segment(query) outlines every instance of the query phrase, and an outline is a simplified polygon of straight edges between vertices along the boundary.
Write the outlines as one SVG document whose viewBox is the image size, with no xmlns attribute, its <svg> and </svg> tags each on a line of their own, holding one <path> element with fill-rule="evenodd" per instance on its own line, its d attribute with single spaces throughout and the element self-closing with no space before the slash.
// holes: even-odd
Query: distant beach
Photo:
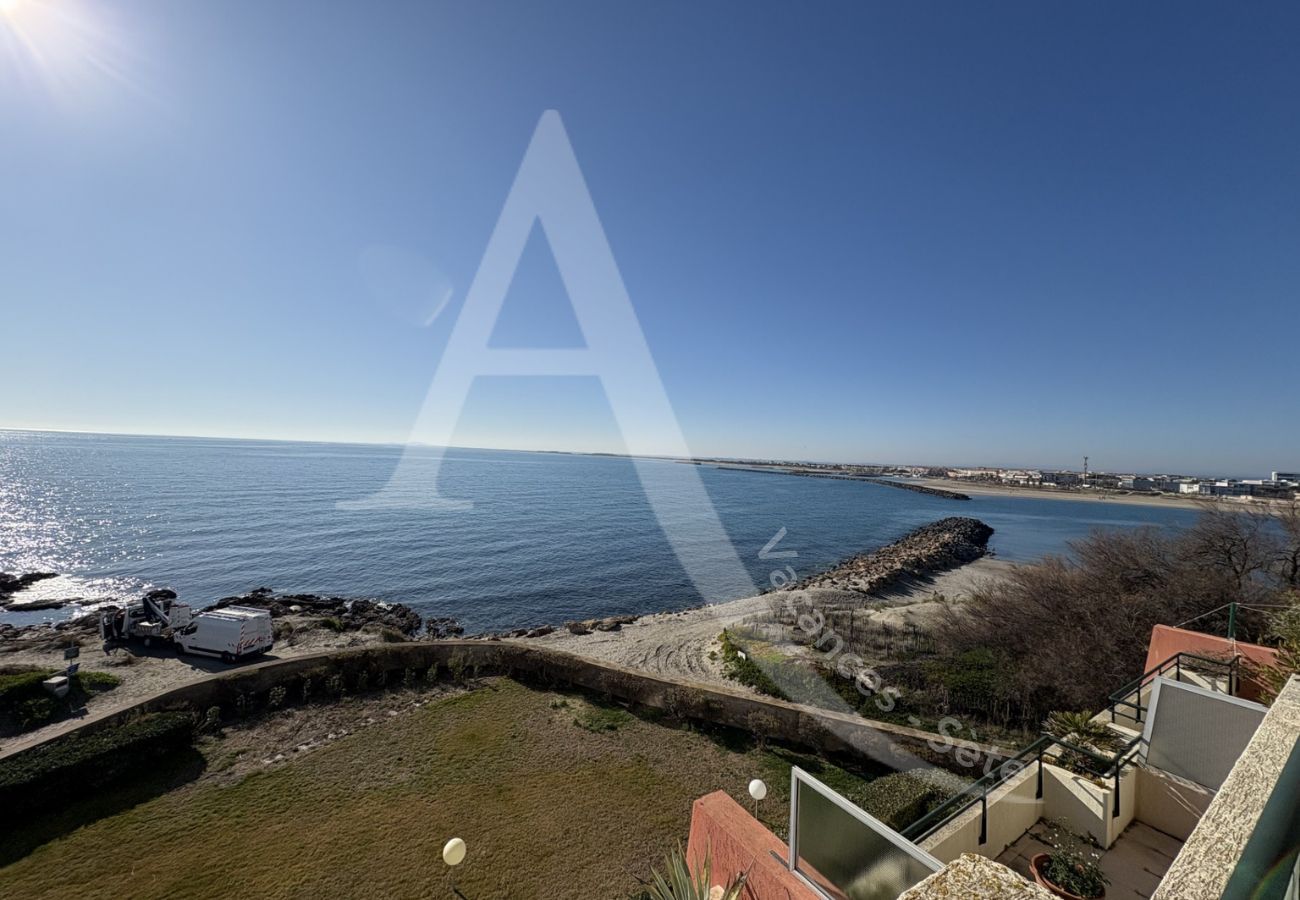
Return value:
<svg viewBox="0 0 1300 900">
<path fill-rule="evenodd" d="M 1093 503 L 1100 503 L 1194 510 L 1203 510 L 1211 501 L 1189 496 L 1176 496 L 1164 494 L 1091 490 L 1075 490 L 1003 485 L 973 481 L 933 478 L 907 479 L 907 483 L 914 483 L 935 489 L 955 491 L 971 495 L 1063 500 Z"/>
</svg>

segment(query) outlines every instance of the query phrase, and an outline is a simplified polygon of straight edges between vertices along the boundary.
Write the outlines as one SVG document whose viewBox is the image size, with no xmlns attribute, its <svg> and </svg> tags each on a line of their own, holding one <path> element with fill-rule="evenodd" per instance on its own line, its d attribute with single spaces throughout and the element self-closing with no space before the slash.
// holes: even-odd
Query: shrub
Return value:
<svg viewBox="0 0 1300 900">
<path fill-rule="evenodd" d="M 464 681 L 467 667 L 465 658 L 460 654 L 454 654 L 448 662 L 448 667 L 449 673 L 454 682 L 461 683 Z"/>
<path fill-rule="evenodd" d="M 215 733 L 220 731 L 222 724 L 222 717 L 220 707 L 214 705 L 207 710 L 199 726 L 200 730 L 205 733 Z"/>
<path fill-rule="evenodd" d="M 389 627 L 383 627 L 380 631 L 381 640 L 386 643 L 402 643 L 407 641 L 406 635 L 396 629 Z"/>
<path fill-rule="evenodd" d="M 104 692 L 121 685 L 121 679 L 109 673 L 94 671 L 84 671 L 75 676 L 73 680 L 79 683 L 82 688 L 89 694 Z"/>
<path fill-rule="evenodd" d="M 734 643 L 728 631 L 724 630 L 719 637 L 722 647 L 724 676 L 749 686 L 762 693 L 784 700 L 789 700 L 788 696 L 748 655 L 741 647 Z"/>
<path fill-rule="evenodd" d="M 269 690 L 268 697 L 268 704 L 270 708 L 277 709 L 283 706 L 286 700 L 287 692 L 285 687 L 281 685 L 276 685 Z"/>
<path fill-rule="evenodd" d="M 862 793 L 862 805 L 869 812 L 894 829 L 903 829 L 960 792 L 968 784 L 962 778 L 940 769 L 921 768 L 885 776 L 871 782 Z"/>
<path fill-rule="evenodd" d="M 189 745 L 193 738 L 191 719 L 186 713 L 157 713 L 113 728 L 61 738 L 0 761 L 0 803 L 9 819 L 37 808 L 49 808 L 69 798 L 84 796 L 95 788 L 112 783 L 125 774 L 146 768 L 163 755 Z"/>
<path fill-rule="evenodd" d="M 1153 528 L 1098 532 L 1072 544 L 1070 557 L 1049 557 L 1038 564 L 1015 566 L 1005 578 L 974 591 L 967 602 L 950 610 L 938 636 L 947 656 L 985 648 L 1003 661 L 1000 723 L 1034 728 L 1053 709 L 1097 708 L 1106 703 L 1109 692 L 1142 673 L 1153 625 L 1195 621 L 1197 630 L 1225 634 L 1229 603 L 1238 602 L 1237 639 L 1258 640 L 1269 628 L 1262 610 L 1284 602 L 1291 578 L 1300 574 L 1287 560 L 1300 564 L 1300 506 L 1294 506 L 1294 520 L 1264 512 L 1212 508 L 1190 528 L 1174 531 Z"/>
<path fill-rule="evenodd" d="M 336 633 L 342 633 L 345 629 L 345 625 L 338 617 L 323 617 L 320 621 L 321 627 Z"/>
<path fill-rule="evenodd" d="M 0 675 L 0 727 L 10 731 L 27 731 L 66 717 L 95 694 L 113 689 L 121 683 L 120 679 L 108 673 L 86 672 L 71 676 L 68 694 L 63 698 L 56 698 L 45 691 L 42 683 L 51 676 L 58 674 L 56 670 L 41 668 Z"/>
<path fill-rule="evenodd" d="M 632 714 L 621 708 L 613 706 L 602 706 L 588 705 L 579 710 L 574 718 L 574 724 L 588 731 L 595 733 L 614 731 L 633 720 Z"/>
</svg>

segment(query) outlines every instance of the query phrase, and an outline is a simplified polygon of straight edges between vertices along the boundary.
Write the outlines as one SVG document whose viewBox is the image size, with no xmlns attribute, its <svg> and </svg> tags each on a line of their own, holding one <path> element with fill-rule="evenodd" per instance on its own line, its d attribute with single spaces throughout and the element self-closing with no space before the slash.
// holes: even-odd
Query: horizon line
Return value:
<svg viewBox="0 0 1300 900">
<path fill-rule="evenodd" d="M 763 462 L 767 463 L 928 468 L 983 468 L 1009 470 L 1024 469 L 1073 472 L 1077 471 L 1054 466 L 1020 465 L 893 463 L 878 462 L 870 463 L 833 460 L 795 459 L 755 456 L 697 456 L 683 457 L 594 450 L 520 448 L 449 444 L 439 445 L 414 441 L 375 441 L 272 437 L 248 437 L 206 434 L 183 434 L 124 431 L 98 431 L 74 428 L 29 427 L 0 425 L 0 432 L 36 433 L 138 438 L 152 438 L 295 444 L 330 444 L 344 446 L 401 448 L 410 446 L 435 448 L 440 446 L 444 450 L 471 450 L 601 456 L 637 459 L 702 462 Z M 1133 474 L 1175 474 L 1171 471 L 1143 473 L 1132 469 Z M 1120 470 L 1097 470 L 1097 474 L 1114 474 Z M 1219 477 L 1188 475 L 1187 477 Z"/>
</svg>

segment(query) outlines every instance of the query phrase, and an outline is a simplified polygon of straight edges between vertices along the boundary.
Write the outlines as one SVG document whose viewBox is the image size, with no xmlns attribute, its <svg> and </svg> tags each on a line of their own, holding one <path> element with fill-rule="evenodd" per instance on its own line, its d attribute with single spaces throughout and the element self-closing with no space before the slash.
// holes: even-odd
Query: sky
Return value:
<svg viewBox="0 0 1300 900">
<path fill-rule="evenodd" d="M 1095 469 L 1250 475 L 1300 468 L 1300 53 L 1300 7 L 1293 3 L 954 3 L 306 2 L 302 0 L 0 0 L 0 321 L 4 335 L 0 427 L 401 443 L 409 436 L 533 132 L 546 109 L 559 111 L 681 431 L 695 455 L 977 465 L 1091 466 Z M 598 379 L 486 377 L 476 380 L 452 442 L 467 446 L 614 451 L 625 445 Z M 582 347 L 583 339 L 543 233 L 534 229 L 493 334 L 493 346 Z"/>
</svg>

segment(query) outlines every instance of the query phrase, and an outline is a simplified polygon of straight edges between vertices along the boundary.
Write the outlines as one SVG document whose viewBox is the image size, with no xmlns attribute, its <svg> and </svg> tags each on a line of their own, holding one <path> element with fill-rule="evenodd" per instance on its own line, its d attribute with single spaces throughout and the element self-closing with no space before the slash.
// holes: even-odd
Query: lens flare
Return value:
<svg viewBox="0 0 1300 900">
<path fill-rule="evenodd" d="M 111 8 L 84 0 L 0 0 L 0 84 L 39 88 L 54 96 L 65 96 L 108 82 L 131 84 L 127 74 L 128 53 L 120 32 L 109 17 Z"/>
</svg>

